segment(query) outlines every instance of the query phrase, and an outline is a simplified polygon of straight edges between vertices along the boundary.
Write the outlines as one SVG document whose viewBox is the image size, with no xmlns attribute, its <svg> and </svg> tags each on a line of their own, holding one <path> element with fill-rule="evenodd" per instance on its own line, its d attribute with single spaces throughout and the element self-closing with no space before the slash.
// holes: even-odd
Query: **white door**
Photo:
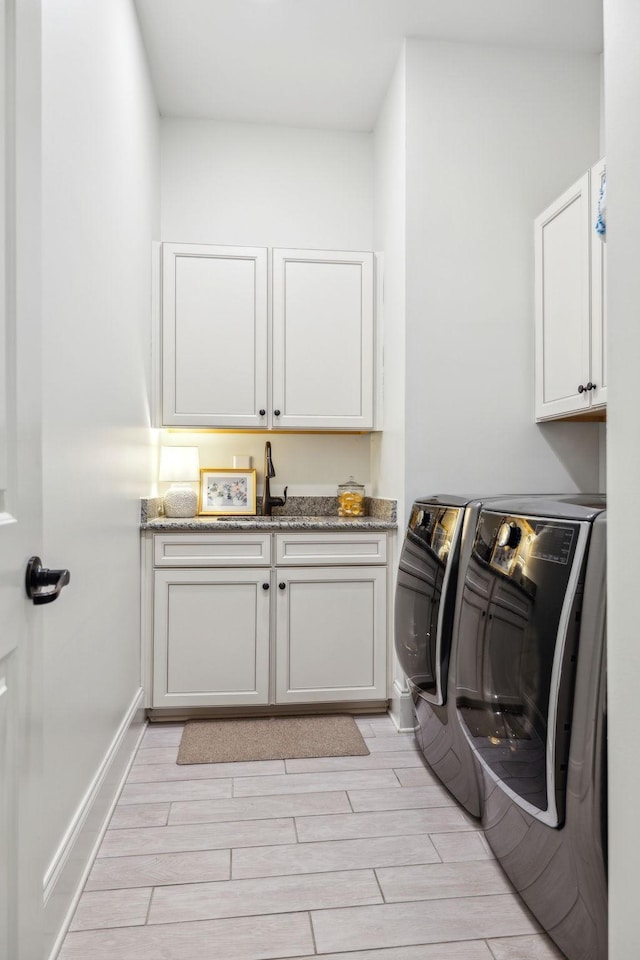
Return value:
<svg viewBox="0 0 640 960">
<path fill-rule="evenodd" d="M 189 244 L 164 243 L 162 247 L 162 419 L 165 426 L 236 428 L 266 428 L 267 422 L 267 249 Z"/>
<path fill-rule="evenodd" d="M 589 178 L 588 172 L 535 220 L 536 330 L 536 419 L 543 419 L 579 412 L 590 407 L 591 392 L 586 388 L 590 380 L 590 204 Z"/>
<path fill-rule="evenodd" d="M 370 430 L 373 426 L 373 368 L 374 346 L 373 285 L 373 254 L 369 252 L 312 251 L 275 249 L 273 255 L 273 427 L 336 430 Z"/>
<path fill-rule="evenodd" d="M 40 441 L 41 425 L 40 398 L 40 45 L 39 2 L 35 0 L 0 0 L 0 213 L 0 957 L 15 960 L 40 960 L 42 952 L 43 867 L 39 845 L 41 763 L 40 704 L 41 620 L 46 607 L 36 608 L 25 593 L 25 571 L 29 557 L 40 552 L 42 539 Z"/>
</svg>

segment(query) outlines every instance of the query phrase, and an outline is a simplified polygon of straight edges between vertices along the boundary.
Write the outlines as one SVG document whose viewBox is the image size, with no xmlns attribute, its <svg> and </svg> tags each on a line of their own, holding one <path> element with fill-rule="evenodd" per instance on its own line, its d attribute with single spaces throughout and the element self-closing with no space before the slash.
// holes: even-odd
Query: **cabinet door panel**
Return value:
<svg viewBox="0 0 640 960">
<path fill-rule="evenodd" d="M 163 422 L 167 425 L 233 427 L 266 427 L 266 418 L 258 413 L 267 405 L 267 287 L 266 250 L 261 248 L 220 247 L 185 244 L 163 244 L 162 352 L 163 388 Z"/>
<path fill-rule="evenodd" d="M 274 426 L 327 429 L 371 429 L 373 425 L 373 254 L 323 251 L 273 250 L 273 388 Z"/>
<path fill-rule="evenodd" d="M 278 589 L 276 619 L 276 702 L 293 702 L 342 701 L 386 698 L 386 569 L 379 568 L 337 568 L 288 570 L 281 567 L 277 571 L 277 580 L 285 589 Z"/>
<path fill-rule="evenodd" d="M 263 583 L 268 581 L 268 571 L 240 570 L 162 570 L 155 573 L 154 685 L 153 706 L 244 704 L 263 704 L 268 702 L 269 643 L 269 593 L 263 589 Z"/>
<path fill-rule="evenodd" d="M 590 216 L 589 175 L 586 174 L 535 221 L 536 267 L 536 418 L 541 419 L 584 410 L 590 405 L 590 392 L 578 392 L 579 385 L 585 386 L 590 378 L 590 268 L 589 225 Z"/>
<path fill-rule="evenodd" d="M 596 385 L 591 397 L 591 406 L 607 404 L 607 368 L 608 364 L 607 351 L 607 280 L 606 243 L 598 237 L 594 229 L 598 211 L 598 201 L 603 176 L 606 171 L 606 161 L 602 160 L 591 169 L 591 228 L 592 232 L 591 255 L 591 286 L 592 296 L 591 319 L 591 345 L 592 349 L 591 366 L 591 379 Z"/>
</svg>

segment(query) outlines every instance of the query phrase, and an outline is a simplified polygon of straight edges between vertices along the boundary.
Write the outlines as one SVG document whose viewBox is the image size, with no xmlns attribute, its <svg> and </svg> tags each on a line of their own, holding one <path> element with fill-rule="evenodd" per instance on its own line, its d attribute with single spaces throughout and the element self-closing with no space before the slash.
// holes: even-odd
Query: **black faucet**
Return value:
<svg viewBox="0 0 640 960">
<path fill-rule="evenodd" d="M 283 497 L 272 497 L 270 493 L 270 479 L 276 476 L 276 472 L 272 462 L 271 447 L 270 441 L 266 441 L 265 446 L 264 475 L 264 483 L 262 503 L 262 516 L 272 516 L 272 507 L 277 506 L 285 506 L 287 498 L 287 488 L 285 485 Z"/>
</svg>

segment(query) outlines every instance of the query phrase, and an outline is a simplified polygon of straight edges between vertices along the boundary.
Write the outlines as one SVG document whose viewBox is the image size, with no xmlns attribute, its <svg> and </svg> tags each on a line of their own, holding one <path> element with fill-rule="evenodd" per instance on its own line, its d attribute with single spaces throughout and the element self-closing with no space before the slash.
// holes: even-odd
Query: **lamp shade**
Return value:
<svg viewBox="0 0 640 960">
<path fill-rule="evenodd" d="M 164 482 L 190 482 L 199 480 L 199 459 L 197 447 L 175 446 L 162 446 L 160 454 L 159 481 Z"/>
</svg>

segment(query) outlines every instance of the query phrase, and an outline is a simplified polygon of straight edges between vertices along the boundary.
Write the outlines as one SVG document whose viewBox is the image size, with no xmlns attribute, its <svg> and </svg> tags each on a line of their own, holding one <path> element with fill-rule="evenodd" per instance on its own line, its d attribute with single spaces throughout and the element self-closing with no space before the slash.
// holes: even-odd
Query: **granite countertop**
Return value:
<svg viewBox="0 0 640 960">
<path fill-rule="evenodd" d="M 374 517 L 344 518 L 336 516 L 289 516 L 269 517 L 255 516 L 244 518 L 220 518 L 204 516 L 184 519 L 160 517 L 141 524 L 142 529 L 160 531 L 183 530 L 304 530 L 397 530 L 397 522 L 382 520 Z"/>
<path fill-rule="evenodd" d="M 162 498 L 146 498 L 141 501 L 141 529 L 156 531 L 201 530 L 264 530 L 268 531 L 289 530 L 357 530 L 361 531 L 397 530 L 397 504 L 395 500 L 379 498 L 365 498 L 365 516 L 344 518 L 337 515 L 337 500 L 330 497 L 290 497 L 285 508 L 275 508 L 273 517 L 264 517 L 260 515 L 241 517 L 226 517 L 198 516 L 191 518 L 168 518 L 162 515 Z"/>
</svg>

